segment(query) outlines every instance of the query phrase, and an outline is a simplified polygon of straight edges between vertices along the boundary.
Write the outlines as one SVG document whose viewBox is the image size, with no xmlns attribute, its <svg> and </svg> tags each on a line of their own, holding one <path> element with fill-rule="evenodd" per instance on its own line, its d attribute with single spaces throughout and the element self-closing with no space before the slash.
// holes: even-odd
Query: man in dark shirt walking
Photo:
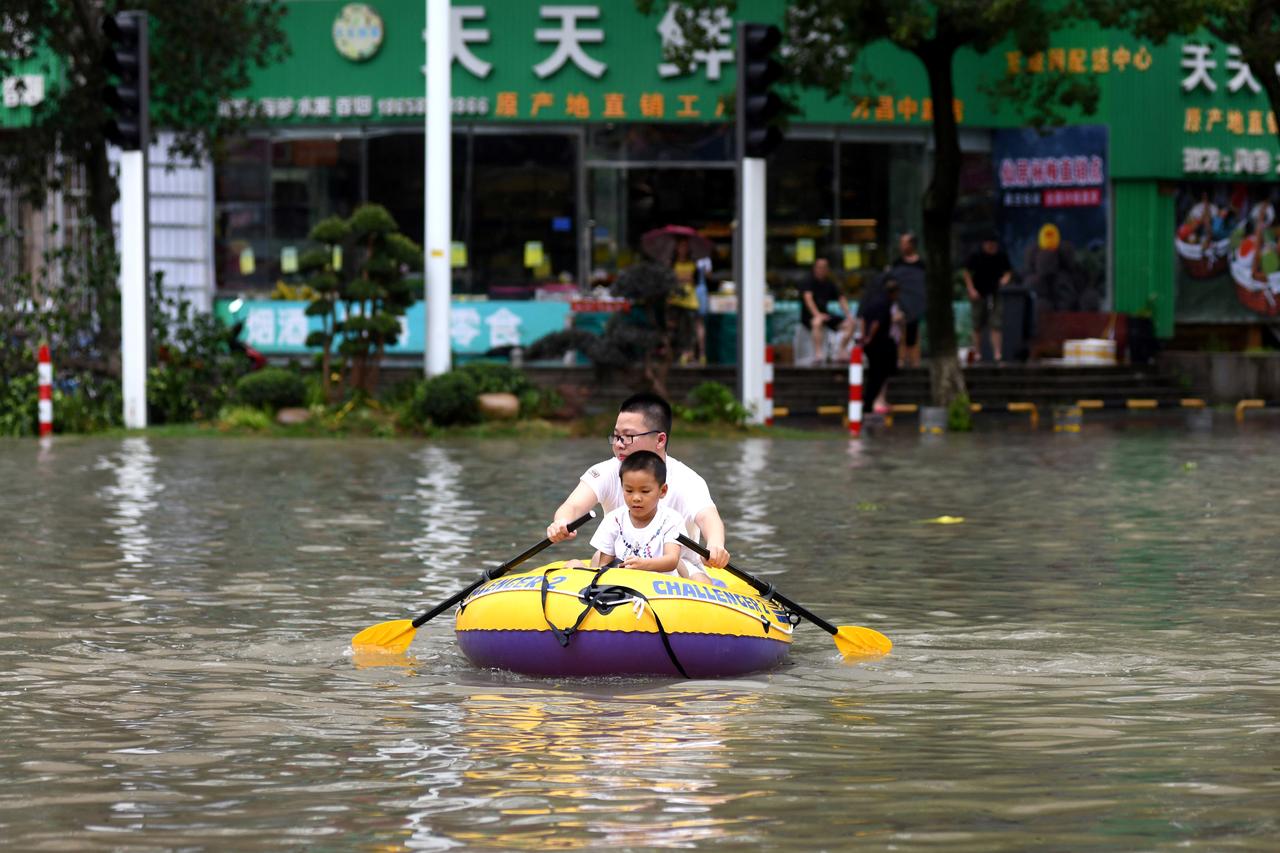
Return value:
<svg viewBox="0 0 1280 853">
<path fill-rule="evenodd" d="M 893 277 L 886 277 L 881 287 L 861 302 L 858 312 L 859 333 L 867 366 L 863 388 L 864 404 L 870 406 L 875 413 L 882 414 L 888 411 L 885 392 L 889 378 L 897 372 L 898 362 L 898 346 L 892 334 L 895 306 L 899 298 L 899 283 Z"/>
<path fill-rule="evenodd" d="M 1001 249 L 996 234 L 989 234 L 984 239 L 979 250 L 970 255 L 962 271 L 972 308 L 973 336 L 973 347 L 980 357 L 982 350 L 982 332 L 989 330 L 994 360 L 1002 361 L 1001 346 L 1001 313 L 1000 288 L 1008 284 L 1012 277 L 1012 268 L 1006 253 Z"/>
</svg>

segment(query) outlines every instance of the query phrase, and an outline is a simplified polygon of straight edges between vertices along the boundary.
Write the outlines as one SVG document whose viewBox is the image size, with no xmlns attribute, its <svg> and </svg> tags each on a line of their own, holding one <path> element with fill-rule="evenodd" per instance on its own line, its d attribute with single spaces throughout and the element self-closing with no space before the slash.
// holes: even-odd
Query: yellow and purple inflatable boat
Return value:
<svg viewBox="0 0 1280 853">
<path fill-rule="evenodd" d="M 476 666 L 503 669 L 534 676 L 593 676 L 626 675 L 705 677 L 736 676 L 774 668 L 786 658 L 792 641 L 793 616 L 783 607 L 758 595 L 754 589 L 725 571 L 710 569 L 715 586 L 668 575 L 620 568 L 600 569 L 566 568 L 562 560 L 519 574 L 504 575 L 480 585 L 458 608 L 455 627 L 460 649 Z"/>
</svg>

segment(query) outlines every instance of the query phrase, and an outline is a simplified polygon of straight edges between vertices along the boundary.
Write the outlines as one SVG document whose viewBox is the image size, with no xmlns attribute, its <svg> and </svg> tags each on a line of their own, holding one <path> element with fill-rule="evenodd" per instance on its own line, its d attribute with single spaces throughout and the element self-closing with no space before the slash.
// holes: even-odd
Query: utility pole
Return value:
<svg viewBox="0 0 1280 853">
<path fill-rule="evenodd" d="M 737 54 L 736 130 L 738 163 L 737 224 L 735 247 L 735 276 L 738 296 L 739 340 L 738 367 L 740 401 L 751 413 L 752 423 L 765 423 L 766 267 L 767 174 L 765 157 L 782 142 L 782 132 L 772 122 L 782 109 L 782 100 L 769 89 L 782 75 L 782 67 L 771 57 L 781 40 L 781 32 L 773 25 L 741 23 L 737 27 Z"/>
<path fill-rule="evenodd" d="M 426 0 L 426 71 L 424 229 L 424 297 L 426 305 L 426 330 L 424 372 L 429 377 L 448 372 L 451 366 L 450 318 L 452 272 L 450 263 L 452 190 L 451 165 L 451 21 L 450 0 Z"/>
<path fill-rule="evenodd" d="M 150 143 L 148 17 L 144 11 L 124 11 L 103 19 L 103 33 L 107 42 L 102 61 L 111 81 L 102 90 L 108 117 L 104 132 L 109 141 L 122 149 L 119 176 L 120 210 L 120 243 L 121 347 L 124 420 L 126 428 L 137 429 L 147 427 L 147 398 L 146 391 L 147 355 L 148 205 L 147 197 L 148 147 Z"/>
</svg>

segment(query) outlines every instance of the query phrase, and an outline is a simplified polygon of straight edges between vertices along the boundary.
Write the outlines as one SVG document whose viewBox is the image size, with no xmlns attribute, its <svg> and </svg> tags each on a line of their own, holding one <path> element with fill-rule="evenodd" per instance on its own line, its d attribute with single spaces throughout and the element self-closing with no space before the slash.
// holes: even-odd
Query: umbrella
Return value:
<svg viewBox="0 0 1280 853">
<path fill-rule="evenodd" d="M 646 232 L 641 239 L 641 246 L 644 252 L 659 262 L 670 265 L 674 257 L 677 243 L 682 239 L 688 240 L 691 260 L 695 260 L 710 257 L 713 249 L 711 242 L 691 227 L 678 225 L 668 225 Z"/>
</svg>

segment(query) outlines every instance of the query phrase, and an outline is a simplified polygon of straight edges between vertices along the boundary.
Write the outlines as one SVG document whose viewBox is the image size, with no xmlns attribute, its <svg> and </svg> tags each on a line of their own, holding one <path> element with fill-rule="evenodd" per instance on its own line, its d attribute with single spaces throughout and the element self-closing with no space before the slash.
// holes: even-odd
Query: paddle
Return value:
<svg viewBox="0 0 1280 853">
<path fill-rule="evenodd" d="M 412 641 L 417 628 L 446 610 L 458 604 L 483 584 L 499 577 L 552 544 L 550 538 L 544 538 L 541 542 L 498 567 L 487 571 L 477 580 L 467 587 L 413 620 L 395 620 L 377 624 L 361 631 L 353 637 L 352 646 L 356 652 L 379 652 L 397 654 L 404 652 Z M 572 532 L 596 516 L 595 511 L 590 511 L 566 525 L 568 531 Z"/>
<path fill-rule="evenodd" d="M 833 636 L 837 647 L 844 656 L 877 656 L 886 654 L 892 649 L 892 642 L 884 635 L 872 629 L 859 626 L 835 626 L 816 615 L 772 589 L 770 585 L 730 564 L 725 565 L 726 570 L 749 584 L 762 594 L 774 600 L 808 620 Z M 701 555 L 704 559 L 709 557 L 709 552 L 703 546 L 681 534 L 676 539 L 682 545 Z"/>
</svg>

